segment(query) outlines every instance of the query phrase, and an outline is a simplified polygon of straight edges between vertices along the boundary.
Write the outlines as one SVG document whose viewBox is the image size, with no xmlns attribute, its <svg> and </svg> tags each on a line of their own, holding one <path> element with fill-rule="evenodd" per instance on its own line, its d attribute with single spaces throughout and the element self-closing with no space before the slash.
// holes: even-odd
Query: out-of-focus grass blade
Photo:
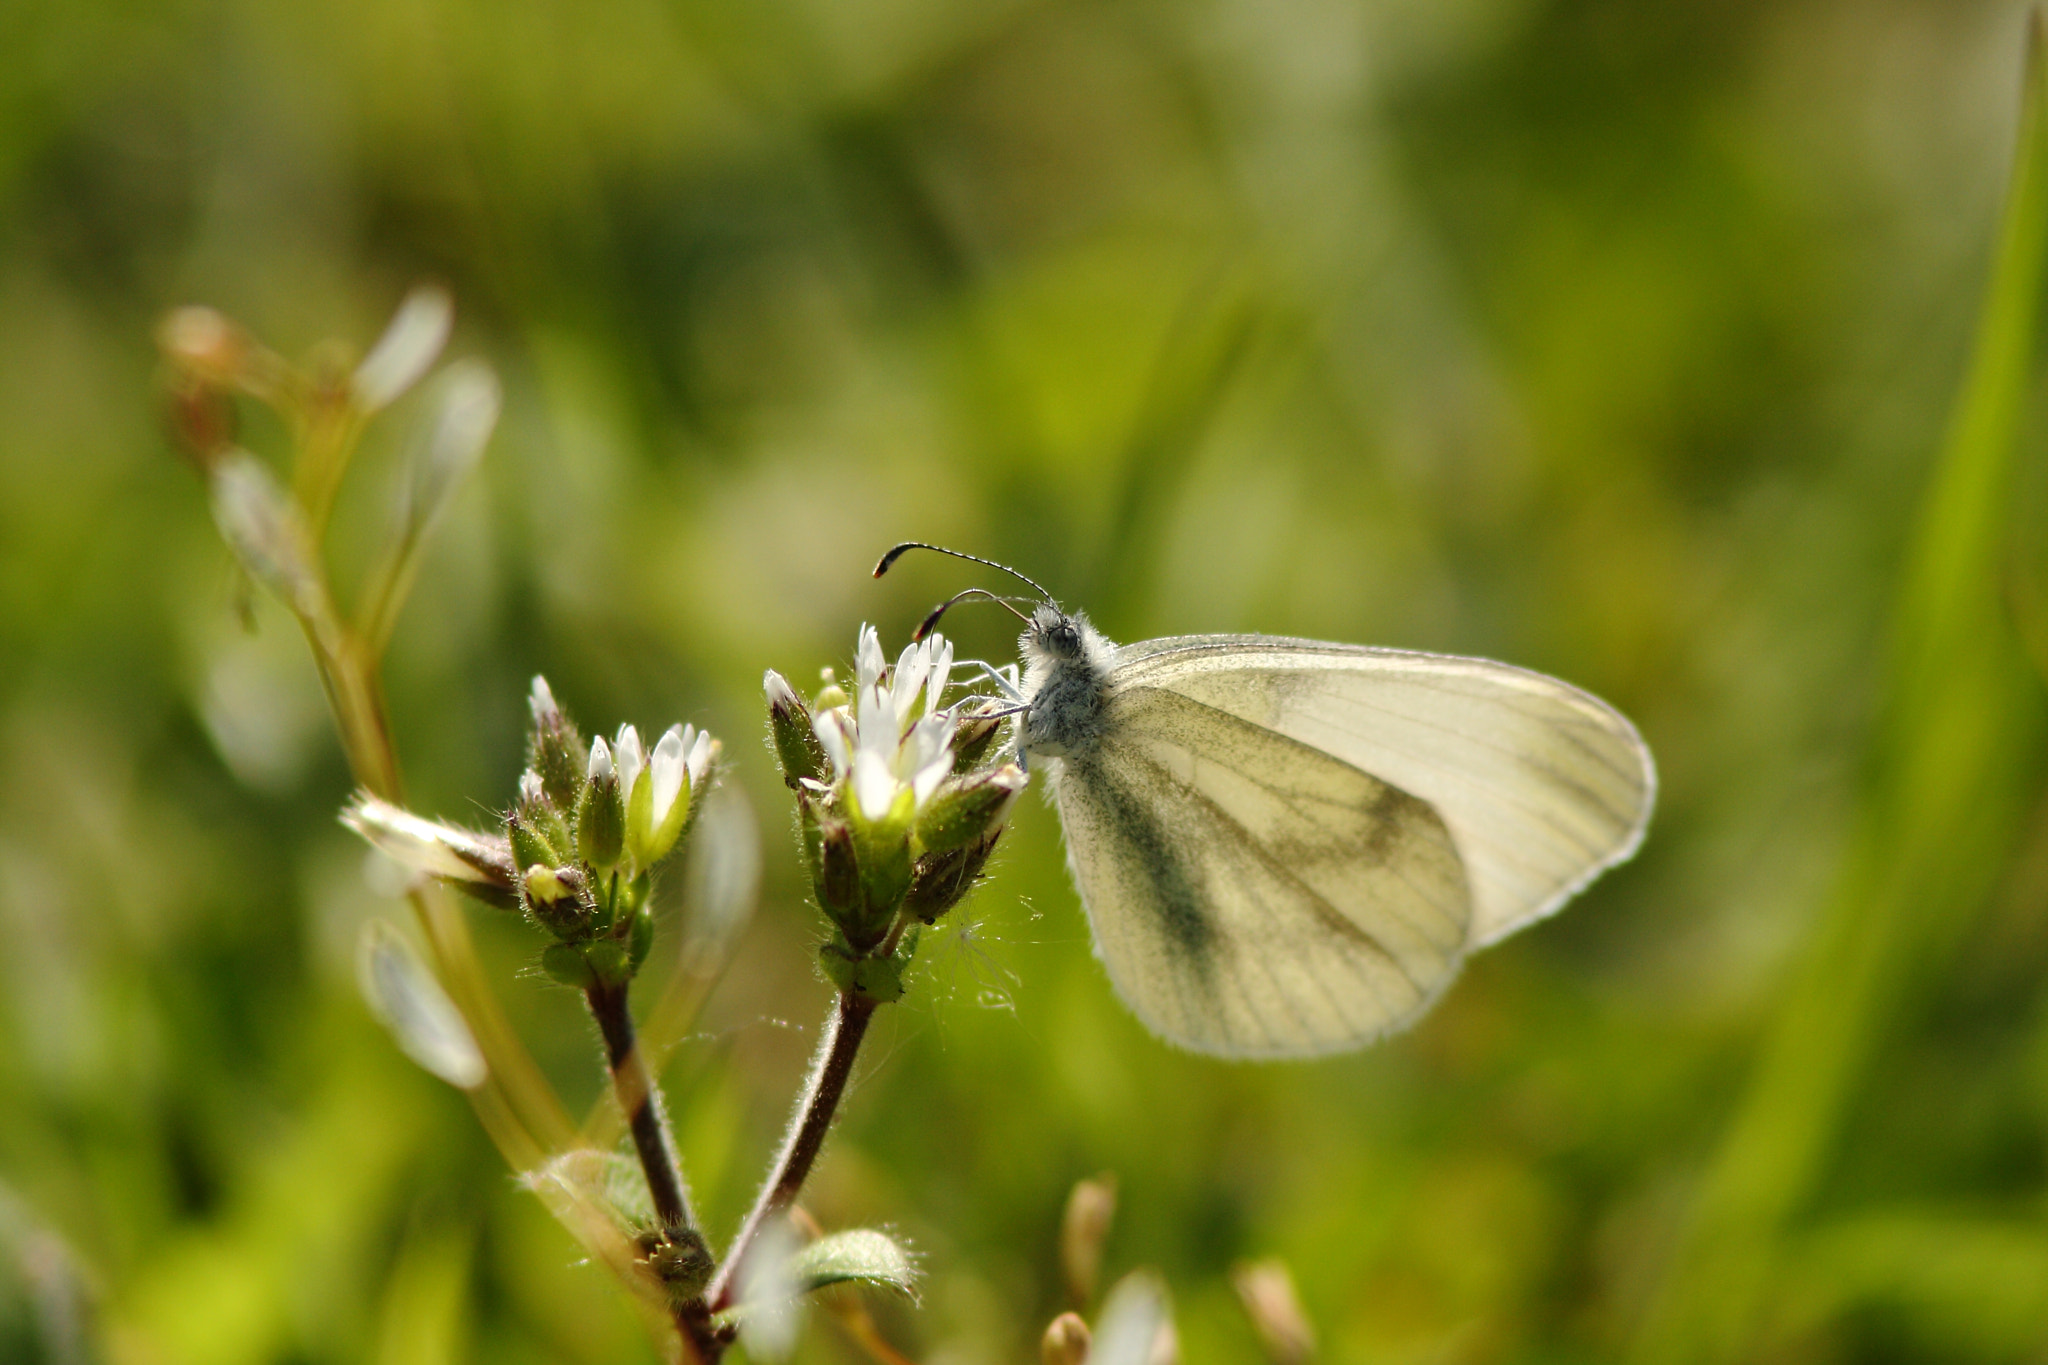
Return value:
<svg viewBox="0 0 2048 1365">
<path fill-rule="evenodd" d="M 1989 893 L 2039 774 L 2044 702 L 2000 598 L 2017 444 L 2031 373 L 2048 236 L 2048 84 L 2041 13 L 2032 17 L 2015 163 L 1994 266 L 1968 372 L 1919 517 L 1893 617 L 1889 668 L 1853 839 L 1802 962 L 1767 1032 L 1747 1091 L 1698 1191 L 1691 1218 L 1636 1345 L 1643 1362 L 1713 1362 L 1745 1358 L 1783 1260 L 1780 1244 L 1833 1155 L 1855 1092 L 1879 1047 L 1935 981 Z"/>
<path fill-rule="evenodd" d="M 1876 1311 L 1899 1323 L 1921 1351 L 1984 1360 L 2031 1358 L 2048 1331 L 2048 1229 L 2027 1214 L 2005 1219 L 1968 1216 L 1954 1211 L 1908 1209 L 1860 1215 L 1816 1228 L 1789 1241 L 1785 1276 L 1767 1329 L 1773 1339 L 1797 1341 L 1852 1310 Z"/>
<path fill-rule="evenodd" d="M 398 932 L 382 919 L 366 923 L 359 945 L 359 978 L 366 1001 L 408 1057 L 437 1077 L 465 1091 L 482 1085 L 488 1074 L 482 1054 L 461 1015 L 437 981 Z"/>
</svg>

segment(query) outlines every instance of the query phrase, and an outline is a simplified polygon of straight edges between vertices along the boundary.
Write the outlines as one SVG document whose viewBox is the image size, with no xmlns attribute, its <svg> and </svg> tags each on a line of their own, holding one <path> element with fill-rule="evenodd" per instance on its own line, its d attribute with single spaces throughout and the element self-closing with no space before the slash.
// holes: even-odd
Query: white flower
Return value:
<svg viewBox="0 0 2048 1365">
<path fill-rule="evenodd" d="M 595 782 L 614 774 L 614 764 L 612 755 L 602 736 L 592 740 L 587 771 L 587 781 Z"/>
<path fill-rule="evenodd" d="M 949 743 L 953 728 L 953 716 L 937 707 L 951 670 L 954 648 L 937 634 L 904 650 L 892 671 L 887 668 L 876 631 L 864 625 L 856 658 L 856 698 L 852 707 L 830 707 L 814 714 L 813 727 L 840 781 L 849 783 L 858 812 L 870 821 L 887 818 L 904 791 L 910 791 L 912 812 L 922 809 L 951 770 L 954 758 Z M 923 709 L 916 707 L 919 691 L 926 693 Z"/>
<path fill-rule="evenodd" d="M 651 756 L 645 754 L 635 730 L 623 726 L 618 737 L 618 758 L 622 784 L 630 780 L 633 784 L 628 790 L 628 847 L 638 865 L 646 868 L 661 860 L 673 848 L 690 811 L 692 798 L 709 778 L 719 743 L 707 732 L 698 730 L 692 725 L 673 725 L 659 738 Z"/>
</svg>

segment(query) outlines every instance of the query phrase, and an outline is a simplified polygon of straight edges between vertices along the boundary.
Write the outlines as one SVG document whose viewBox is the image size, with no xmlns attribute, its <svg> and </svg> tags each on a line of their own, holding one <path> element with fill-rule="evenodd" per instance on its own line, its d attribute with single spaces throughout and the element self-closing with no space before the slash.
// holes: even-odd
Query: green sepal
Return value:
<svg viewBox="0 0 2048 1365">
<path fill-rule="evenodd" d="M 549 826 L 560 826 L 560 820 L 537 810 L 514 811 L 507 819 L 506 828 L 516 867 L 522 874 L 535 865 L 556 866 L 566 861 L 567 847 L 556 843 Z"/>
<path fill-rule="evenodd" d="M 772 743 L 781 766 L 785 784 L 797 790 L 805 778 L 817 781 L 825 781 L 829 771 L 828 757 L 816 734 L 811 715 L 801 699 L 791 689 L 781 705 L 772 700 L 769 705 L 769 721 Z"/>
<path fill-rule="evenodd" d="M 630 969 L 636 973 L 645 962 L 651 950 L 655 934 L 655 922 L 651 906 L 643 904 L 633 916 L 629 939 Z"/>
<path fill-rule="evenodd" d="M 580 946 L 567 943 L 557 942 L 544 949 L 541 958 L 542 970 L 553 980 L 563 985 L 586 990 L 596 985 L 598 978 Z"/>
<path fill-rule="evenodd" d="M 860 995 L 878 1003 L 892 1003 L 901 999 L 904 993 L 903 973 L 904 961 L 894 957 L 857 957 L 842 943 L 828 941 L 820 948 L 820 963 L 827 977 L 841 992 Z"/>
<path fill-rule="evenodd" d="M 590 968 L 602 983 L 615 986 L 629 983 L 635 972 L 628 946 L 616 940 L 606 939 L 589 944 L 584 950 L 584 957 Z"/>
<path fill-rule="evenodd" d="M 994 830 L 1000 829 L 1026 780 L 1021 768 L 1008 764 L 998 768 L 944 781 L 917 820 L 916 835 L 925 853 L 945 853 L 977 843 Z"/>
<path fill-rule="evenodd" d="M 577 806 L 576 825 L 579 852 L 585 861 L 600 869 L 611 867 L 618 862 L 623 849 L 626 821 L 624 800 L 615 772 L 586 783 Z"/>
<path fill-rule="evenodd" d="M 573 723 L 559 711 L 553 711 L 547 722 L 536 726 L 530 741 L 528 766 L 540 776 L 545 794 L 554 805 L 565 810 L 574 808 L 585 779 L 589 756 L 588 749 Z"/>
<path fill-rule="evenodd" d="M 622 845 L 636 867 L 649 866 L 655 860 L 648 855 L 652 832 L 649 828 L 652 818 L 652 766 L 649 762 L 641 768 L 630 791 L 622 793 Z"/>
</svg>

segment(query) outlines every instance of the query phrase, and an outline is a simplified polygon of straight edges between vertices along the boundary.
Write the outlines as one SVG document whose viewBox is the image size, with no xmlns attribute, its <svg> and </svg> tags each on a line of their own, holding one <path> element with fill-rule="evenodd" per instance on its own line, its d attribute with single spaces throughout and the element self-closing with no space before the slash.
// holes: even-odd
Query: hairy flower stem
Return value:
<svg viewBox="0 0 2048 1365">
<path fill-rule="evenodd" d="M 626 985 L 599 985 L 586 989 L 586 1001 L 603 1037 L 616 1099 L 627 1121 L 645 1175 L 656 1216 L 670 1229 L 694 1229 L 695 1224 L 658 1091 L 637 1045 Z"/>
<path fill-rule="evenodd" d="M 707 1297 L 714 1312 L 730 1307 L 736 1289 L 735 1277 L 764 1222 L 793 1205 L 821 1149 L 853 1070 L 854 1061 L 878 1001 L 850 990 L 840 993 L 827 1025 L 784 1146 L 769 1179 L 720 1268 Z"/>
</svg>

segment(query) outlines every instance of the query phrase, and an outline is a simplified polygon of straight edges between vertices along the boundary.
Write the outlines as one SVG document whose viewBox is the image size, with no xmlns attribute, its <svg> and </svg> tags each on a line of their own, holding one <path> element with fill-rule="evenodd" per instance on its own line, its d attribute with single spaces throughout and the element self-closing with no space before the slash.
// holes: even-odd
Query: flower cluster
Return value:
<svg viewBox="0 0 2048 1365">
<path fill-rule="evenodd" d="M 582 987 L 628 981 L 644 960 L 652 941 L 651 872 L 676 846 L 715 767 L 719 744 L 709 734 L 684 725 L 671 726 L 648 753 L 633 725 L 621 726 L 611 744 L 600 736 L 587 744 L 557 704 L 544 678 L 535 677 L 530 700 L 533 723 L 527 768 L 521 779 L 519 801 L 505 822 L 522 909 L 557 940 L 543 955 L 543 968 L 558 981 Z"/>
<path fill-rule="evenodd" d="M 675 849 L 715 768 L 720 746 L 712 736 L 687 725 L 671 726 L 648 752 L 633 725 L 621 726 L 611 743 L 600 737 L 587 744 L 556 702 L 544 678 L 533 679 L 529 763 L 501 836 L 431 821 L 365 794 L 352 803 L 342 816 L 348 825 L 413 872 L 443 880 L 491 904 L 518 909 L 554 937 L 541 962 L 552 978 L 581 987 L 624 984 L 638 970 L 652 944 L 651 871 Z"/>
<path fill-rule="evenodd" d="M 804 850 L 818 903 L 838 933 L 822 949 L 825 968 L 838 986 L 887 1001 L 901 996 L 901 968 L 915 942 L 904 934 L 915 923 L 930 924 L 965 897 L 980 875 L 1026 778 L 1022 768 L 996 752 L 1002 722 L 987 705 L 942 705 L 954 664 L 953 645 L 937 634 L 906 648 L 891 668 L 872 627 L 861 628 L 852 695 L 832 681 L 808 704 L 773 670 L 764 679 L 773 743 L 797 802 Z"/>
</svg>

